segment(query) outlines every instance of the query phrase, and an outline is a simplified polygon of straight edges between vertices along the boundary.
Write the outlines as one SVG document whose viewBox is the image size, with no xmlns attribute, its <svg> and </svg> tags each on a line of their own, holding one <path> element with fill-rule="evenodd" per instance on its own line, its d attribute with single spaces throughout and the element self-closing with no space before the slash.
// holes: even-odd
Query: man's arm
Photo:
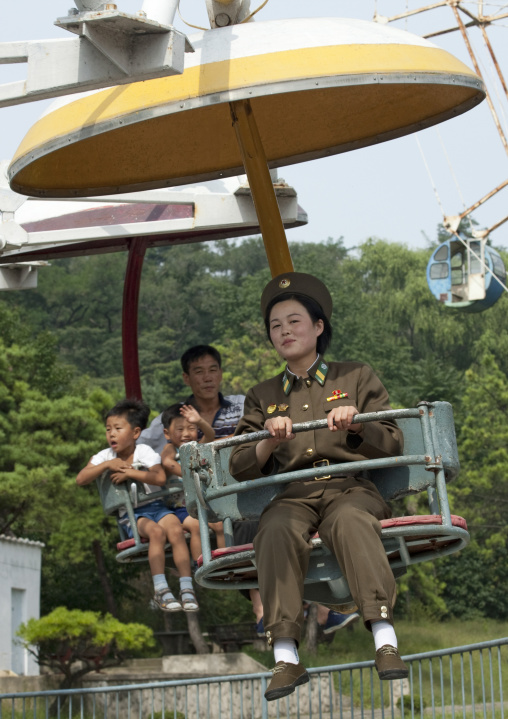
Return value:
<svg viewBox="0 0 508 719">
<path fill-rule="evenodd" d="M 167 441 L 164 435 L 164 429 L 161 420 L 161 413 L 151 421 L 150 426 L 142 431 L 140 436 L 137 441 L 137 444 L 144 444 L 150 446 L 156 453 L 161 454 Z"/>
</svg>

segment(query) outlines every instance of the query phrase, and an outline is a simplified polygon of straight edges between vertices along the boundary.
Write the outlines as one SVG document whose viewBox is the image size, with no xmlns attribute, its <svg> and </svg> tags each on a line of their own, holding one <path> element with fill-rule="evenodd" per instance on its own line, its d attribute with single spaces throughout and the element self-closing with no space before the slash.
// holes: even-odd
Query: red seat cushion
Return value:
<svg viewBox="0 0 508 719">
<path fill-rule="evenodd" d="M 117 543 L 117 551 L 122 551 L 124 550 L 135 546 L 135 540 L 134 538 L 130 538 Z M 150 541 L 146 538 L 142 537 L 140 539 L 143 544 L 147 543 Z"/>
<path fill-rule="evenodd" d="M 382 528 L 390 528 L 400 526 L 413 525 L 442 524 L 442 519 L 441 515 L 411 515 L 413 516 L 396 517 L 380 521 Z M 451 515 L 452 526 L 459 527 L 467 530 L 467 524 L 465 519 L 455 515 Z"/>
<path fill-rule="evenodd" d="M 253 550 L 253 543 L 248 544 L 231 546 L 232 547 L 221 548 L 211 551 L 212 559 L 217 559 L 221 557 L 239 553 L 243 551 Z M 203 558 L 201 554 L 197 561 L 198 567 L 202 566 L 203 562 Z"/>
<path fill-rule="evenodd" d="M 391 528 L 399 526 L 413 526 L 435 524 L 442 525 L 442 519 L 441 515 L 411 515 L 413 516 L 396 517 L 380 521 L 382 528 Z M 248 544 L 239 545 L 213 550 L 211 553 L 212 559 L 215 559 L 253 549 L 253 543 Z M 461 517 L 455 515 L 451 515 L 452 525 L 467 530 L 467 525 L 466 520 Z M 201 567 L 203 563 L 202 554 L 197 561 L 198 566 Z M 313 540 L 319 539 L 319 533 L 315 533 L 312 537 Z"/>
</svg>

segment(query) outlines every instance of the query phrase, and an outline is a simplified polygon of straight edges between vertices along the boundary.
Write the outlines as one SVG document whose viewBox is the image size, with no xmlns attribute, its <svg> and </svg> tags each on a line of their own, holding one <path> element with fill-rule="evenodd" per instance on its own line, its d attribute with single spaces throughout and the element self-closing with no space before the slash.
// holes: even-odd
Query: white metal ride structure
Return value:
<svg viewBox="0 0 508 719">
<path fill-rule="evenodd" d="M 0 161 L 0 211 L 3 220 L 0 224 L 0 290 L 33 288 L 37 286 L 37 268 L 56 258 L 127 250 L 131 239 L 145 237 L 147 248 L 171 244 L 231 238 L 259 233 L 259 226 L 249 186 L 244 175 L 174 190 L 158 190 L 98 197 L 77 198 L 73 200 L 45 201 L 26 197 L 10 190 L 6 174 L 8 162 Z M 284 226 L 288 228 L 299 226 L 308 222 L 307 214 L 299 205 L 296 191 L 279 178 L 274 170 L 272 175 L 279 208 Z"/>
<path fill-rule="evenodd" d="M 25 196 L 11 190 L 8 179 L 8 161 L 0 161 L 0 290 L 30 289 L 37 286 L 38 268 L 55 258 L 129 250 L 129 259 L 123 305 L 124 327 L 137 325 L 137 292 L 144 253 L 148 247 L 238 237 L 260 233 L 260 227 L 246 176 L 236 176 L 174 190 L 154 190 L 101 197 L 88 196 L 56 201 L 45 201 Z M 0 85 L 0 107 L 18 104 L 183 73 L 185 52 L 195 52 L 187 37 L 172 26 L 179 0 L 145 0 L 139 12 L 133 15 L 120 11 L 115 4 L 91 0 L 77 0 L 68 15 L 57 19 L 54 23 L 76 37 L 58 40 L 0 43 L 0 64 L 26 63 L 27 80 Z M 270 174 L 283 226 L 289 228 L 308 223 L 307 215 L 299 205 L 296 191 L 277 176 L 274 169 Z M 206 0 L 212 28 L 250 19 L 249 0 L 235 0 L 224 4 Z M 134 392 L 140 392 L 137 359 L 137 336 L 127 331 L 123 338 L 126 381 Z"/>
<path fill-rule="evenodd" d="M 70 10 L 68 16 L 56 19 L 55 24 L 73 34 L 75 38 L 41 41 L 0 43 L 0 63 L 27 63 L 27 80 L 0 86 L 0 107 L 56 97 L 62 95 L 175 74 L 182 74 L 184 67 L 184 53 L 193 49 L 186 37 L 175 29 L 172 24 L 178 0 L 145 0 L 141 10 L 134 15 L 122 12 L 112 3 L 104 3 L 99 0 L 74 0 L 77 7 Z"/>
<path fill-rule="evenodd" d="M 100 0 L 77 0 L 68 15 L 57 19 L 54 24 L 76 36 L 71 39 L 0 43 L 0 64 L 26 63 L 27 80 L 0 85 L 0 108 L 80 92 L 183 73 L 185 52 L 194 52 L 187 37 L 175 29 L 172 24 L 179 0 L 145 0 L 139 12 L 133 15 L 120 11 L 114 3 L 104 3 Z M 119 221 L 119 208 L 106 219 L 102 212 L 104 227 L 93 226 L 86 230 L 74 216 L 78 209 L 62 202 L 43 208 L 32 201 L 29 210 L 26 197 L 10 190 L 7 175 L 8 161 L 0 162 L 0 255 L 9 260 L 0 266 L 0 290 L 33 288 L 37 283 L 37 267 L 46 263 L 59 246 L 93 241 L 97 251 L 105 251 L 105 238 L 113 247 L 115 238 L 128 238 L 145 234 L 158 237 L 187 232 L 195 236 L 203 232 L 213 233 L 213 238 L 240 236 L 259 230 L 248 187 L 241 181 L 219 188 L 202 187 L 195 197 L 191 188 L 187 193 L 155 193 L 108 197 L 108 206 L 126 204 L 192 205 L 190 217 L 146 223 Z M 279 200 L 286 227 L 307 222 L 306 214 L 298 207 L 295 192 L 279 183 L 275 178 Z M 235 22 L 248 16 L 248 0 L 233 0 L 227 10 Z M 67 227 L 60 222 L 57 231 L 50 217 L 69 214 Z M 88 208 L 98 204 L 91 196 L 86 200 Z M 32 231 L 27 233 L 22 219 L 29 220 Z M 33 249 L 41 259 L 33 259 Z M 210 13 L 216 3 L 210 2 Z"/>
</svg>

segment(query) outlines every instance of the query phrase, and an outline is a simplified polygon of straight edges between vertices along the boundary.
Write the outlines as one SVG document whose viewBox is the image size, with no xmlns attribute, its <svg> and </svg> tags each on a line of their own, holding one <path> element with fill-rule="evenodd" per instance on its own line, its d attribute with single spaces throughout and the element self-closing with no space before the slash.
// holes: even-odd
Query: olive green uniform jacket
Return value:
<svg viewBox="0 0 508 719">
<path fill-rule="evenodd" d="M 292 424 L 326 418 L 328 411 L 339 405 L 355 405 L 360 413 L 376 412 L 391 409 L 387 391 L 369 366 L 358 362 L 332 362 L 327 364 L 320 358 L 310 370 L 308 380 L 298 379 L 289 372 L 284 372 L 250 389 L 246 397 L 243 417 L 238 424 L 235 435 L 262 430 L 267 419 L 279 416 L 290 416 Z M 394 456 L 402 453 L 402 434 L 394 421 L 366 422 L 360 435 L 351 435 L 344 432 L 332 433 L 325 429 L 300 433 L 290 442 L 280 444 L 274 453 L 272 461 L 263 467 L 258 466 L 255 450 L 257 443 L 248 443 L 235 448 L 231 457 L 230 467 L 231 473 L 237 480 L 242 481 L 280 472 L 287 472 L 312 467 L 317 460 L 328 459 L 332 462 L 345 462 Z M 335 392 L 348 395 L 339 399 L 327 400 Z"/>
</svg>

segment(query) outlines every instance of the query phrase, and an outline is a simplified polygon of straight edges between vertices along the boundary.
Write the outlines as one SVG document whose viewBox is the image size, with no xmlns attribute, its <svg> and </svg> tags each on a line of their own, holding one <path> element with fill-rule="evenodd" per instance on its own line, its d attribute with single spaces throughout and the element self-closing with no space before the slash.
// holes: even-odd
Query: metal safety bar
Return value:
<svg viewBox="0 0 508 719">
<path fill-rule="evenodd" d="M 267 430 L 238 436 L 207 444 L 190 443 L 181 448 L 183 477 L 188 511 L 200 520 L 203 565 L 196 573 L 196 580 L 204 586 L 216 587 L 221 579 L 232 588 L 237 582 L 246 589 L 257 586 L 254 550 L 249 548 L 228 555 L 219 551 L 212 554 L 207 527 L 208 521 L 223 521 L 227 547 L 234 545 L 233 521 L 258 518 L 266 505 L 290 482 L 331 476 L 366 475 L 377 485 L 383 497 L 388 500 L 427 490 L 431 516 L 382 529 L 382 539 L 394 573 L 403 573 L 410 564 L 456 552 L 468 544 L 469 538 L 464 521 L 451 516 L 445 484 L 457 475 L 459 466 L 451 406 L 445 402 L 422 402 L 415 408 L 354 415 L 353 423 L 365 423 L 375 421 L 396 420 L 404 433 L 405 453 L 401 456 L 332 464 L 272 475 L 248 481 L 236 481 L 229 473 L 228 459 L 233 447 L 271 437 Z M 343 580 L 335 560 L 318 540 L 319 568 L 306 582 L 327 581 L 330 586 Z M 328 427 L 326 418 L 293 425 L 294 433 L 321 430 Z"/>
</svg>

